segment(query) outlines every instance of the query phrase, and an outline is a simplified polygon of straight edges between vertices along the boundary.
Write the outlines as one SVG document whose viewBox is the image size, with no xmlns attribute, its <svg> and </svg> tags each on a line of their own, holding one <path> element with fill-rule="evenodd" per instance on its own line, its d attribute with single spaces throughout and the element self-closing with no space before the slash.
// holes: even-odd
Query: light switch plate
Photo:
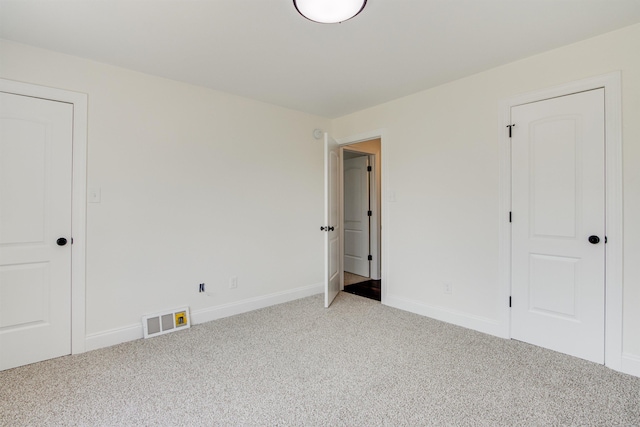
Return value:
<svg viewBox="0 0 640 427">
<path fill-rule="evenodd" d="M 90 188 L 88 192 L 88 202 L 91 203 L 100 203 L 101 199 L 101 192 L 100 188 Z"/>
</svg>

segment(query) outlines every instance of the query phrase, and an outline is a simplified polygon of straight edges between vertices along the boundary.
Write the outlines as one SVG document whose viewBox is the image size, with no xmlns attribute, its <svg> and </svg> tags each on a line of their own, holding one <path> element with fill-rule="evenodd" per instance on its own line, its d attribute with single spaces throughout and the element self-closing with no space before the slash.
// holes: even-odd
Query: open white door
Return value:
<svg viewBox="0 0 640 427">
<path fill-rule="evenodd" d="M 340 290 L 340 255 L 339 204 L 339 148 L 337 142 L 325 132 L 325 218 L 324 225 L 320 228 L 325 234 L 325 307 L 329 307 L 332 302 Z"/>
</svg>

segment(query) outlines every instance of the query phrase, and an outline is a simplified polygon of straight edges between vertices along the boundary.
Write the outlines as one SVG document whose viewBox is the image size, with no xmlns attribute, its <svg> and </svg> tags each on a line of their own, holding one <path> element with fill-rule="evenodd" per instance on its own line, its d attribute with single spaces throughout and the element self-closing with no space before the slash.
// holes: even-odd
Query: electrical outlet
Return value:
<svg viewBox="0 0 640 427">
<path fill-rule="evenodd" d="M 444 294 L 452 294 L 453 292 L 453 286 L 451 282 L 444 282 L 443 285 L 443 290 Z"/>
<path fill-rule="evenodd" d="M 234 276 L 230 278 L 229 283 L 229 289 L 236 289 L 238 285 L 238 280 L 237 276 Z"/>
</svg>

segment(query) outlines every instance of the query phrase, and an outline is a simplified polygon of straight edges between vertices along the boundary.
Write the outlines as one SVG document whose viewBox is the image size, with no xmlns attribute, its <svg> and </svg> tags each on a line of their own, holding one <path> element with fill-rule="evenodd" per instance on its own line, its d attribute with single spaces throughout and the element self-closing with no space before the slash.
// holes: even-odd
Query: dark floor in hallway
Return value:
<svg viewBox="0 0 640 427">
<path fill-rule="evenodd" d="M 344 291 L 346 292 L 378 301 L 381 301 L 381 280 L 368 280 L 366 281 L 344 286 Z"/>
</svg>

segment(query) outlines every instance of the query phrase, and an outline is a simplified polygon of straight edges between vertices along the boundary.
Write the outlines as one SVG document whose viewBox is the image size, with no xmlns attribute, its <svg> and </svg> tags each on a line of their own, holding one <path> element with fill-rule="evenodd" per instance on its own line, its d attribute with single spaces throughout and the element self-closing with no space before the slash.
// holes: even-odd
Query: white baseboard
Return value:
<svg viewBox="0 0 640 427">
<path fill-rule="evenodd" d="M 414 301 L 399 297 L 391 296 L 387 296 L 385 300 L 385 305 L 446 322 L 485 333 L 503 338 L 509 339 L 507 328 L 498 321 L 491 319 L 475 316 L 441 307 L 431 306 Z M 620 372 L 635 376 L 640 377 L 640 356 L 629 354 L 631 353 L 623 353 L 621 358 L 620 369 L 614 369 Z"/>
<path fill-rule="evenodd" d="M 403 298 L 389 295 L 385 299 L 385 305 L 428 317 L 488 334 L 504 338 L 509 338 L 505 334 L 505 327 L 500 322 L 495 320 L 448 309 L 443 307 L 431 306 Z"/>
<path fill-rule="evenodd" d="M 194 324 L 204 323 L 210 321 L 243 313 L 303 298 L 324 292 L 324 286 L 321 282 L 320 284 L 310 285 L 294 289 L 252 298 L 240 301 L 198 310 L 191 312 L 191 319 Z"/>
<path fill-rule="evenodd" d="M 623 353 L 621 360 L 621 367 L 620 372 L 621 372 L 638 377 L 640 377 L 640 356 L 633 355 L 628 353 Z"/>
<path fill-rule="evenodd" d="M 93 334 L 87 335 L 85 343 L 85 350 L 89 351 L 111 346 L 130 341 L 143 338 L 143 329 L 141 321 L 139 324 L 135 324 L 123 327 Z"/>
<path fill-rule="evenodd" d="M 324 292 L 324 285 L 320 283 L 248 299 L 213 307 L 198 310 L 190 312 L 192 324 L 198 324 L 258 309 L 291 301 Z M 143 332 L 142 321 L 138 324 L 129 325 L 124 327 L 87 335 L 85 343 L 85 351 L 89 351 L 111 346 L 125 342 L 143 338 Z"/>
</svg>

